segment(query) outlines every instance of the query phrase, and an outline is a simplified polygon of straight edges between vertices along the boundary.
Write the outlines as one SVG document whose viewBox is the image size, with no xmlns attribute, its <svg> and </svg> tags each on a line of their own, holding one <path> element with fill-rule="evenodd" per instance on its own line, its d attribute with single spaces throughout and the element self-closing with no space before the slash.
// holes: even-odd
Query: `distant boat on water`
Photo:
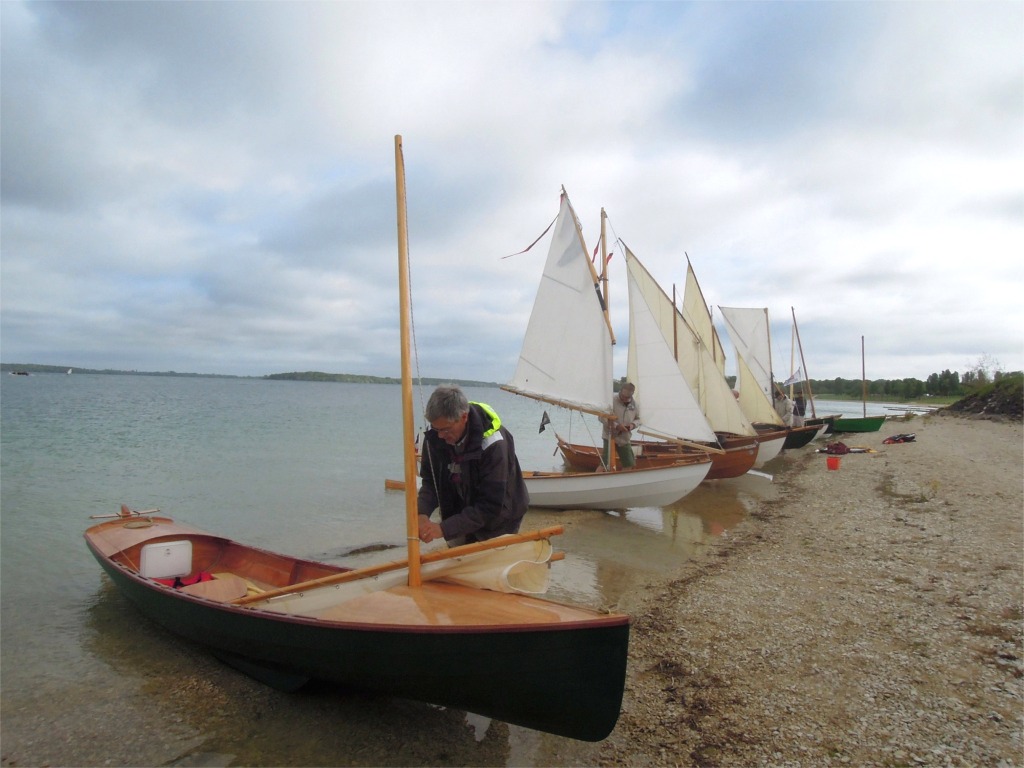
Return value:
<svg viewBox="0 0 1024 768">
<path fill-rule="evenodd" d="M 71 375 L 73 369 L 71 368 L 69 368 L 66 373 L 68 374 L 66 375 Z"/>
</svg>

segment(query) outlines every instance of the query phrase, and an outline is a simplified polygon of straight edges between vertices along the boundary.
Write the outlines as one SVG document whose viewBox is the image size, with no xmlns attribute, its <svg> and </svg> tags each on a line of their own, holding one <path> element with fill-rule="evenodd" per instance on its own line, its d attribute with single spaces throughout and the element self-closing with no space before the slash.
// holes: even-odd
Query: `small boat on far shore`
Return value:
<svg viewBox="0 0 1024 768">
<path fill-rule="evenodd" d="M 829 433 L 866 433 L 879 431 L 887 416 L 880 416 L 852 417 L 841 416 L 837 417 L 832 423 Z"/>
<path fill-rule="evenodd" d="M 841 433 L 846 432 L 865 433 L 879 431 L 887 416 L 868 416 L 866 412 L 867 408 L 867 383 L 865 363 L 865 352 L 864 335 L 861 339 L 862 363 L 862 403 L 863 415 L 859 417 L 838 416 L 831 426 L 830 433 Z"/>
</svg>

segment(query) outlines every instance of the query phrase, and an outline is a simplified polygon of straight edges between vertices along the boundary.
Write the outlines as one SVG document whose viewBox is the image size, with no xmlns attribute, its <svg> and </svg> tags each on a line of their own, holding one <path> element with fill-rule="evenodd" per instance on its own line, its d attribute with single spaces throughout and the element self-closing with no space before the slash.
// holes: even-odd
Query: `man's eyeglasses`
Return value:
<svg viewBox="0 0 1024 768">
<path fill-rule="evenodd" d="M 440 436 L 453 435 L 459 430 L 465 418 L 445 423 L 438 421 L 431 424 L 432 427 Z"/>
</svg>

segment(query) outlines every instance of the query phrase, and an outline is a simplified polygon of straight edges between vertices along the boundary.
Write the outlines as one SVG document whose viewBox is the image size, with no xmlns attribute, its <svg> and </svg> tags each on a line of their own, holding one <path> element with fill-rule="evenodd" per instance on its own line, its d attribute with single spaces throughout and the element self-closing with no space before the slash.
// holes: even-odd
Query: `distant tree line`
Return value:
<svg viewBox="0 0 1024 768">
<path fill-rule="evenodd" d="M 962 376 L 957 372 L 946 369 L 940 373 L 933 373 L 924 381 L 914 378 L 870 380 L 867 384 L 867 392 L 869 396 L 891 399 L 912 399 L 928 396 L 949 396 L 958 397 L 973 393 L 981 387 L 1008 377 L 1022 377 L 1022 372 L 987 371 L 978 369 L 965 372 Z M 861 397 L 863 389 L 862 380 L 838 378 L 827 380 L 810 380 L 810 390 L 816 395 L 833 395 Z M 794 385 L 798 390 L 801 384 Z"/>
<path fill-rule="evenodd" d="M 371 376 L 367 375 L 336 373 L 329 373 L 317 371 L 273 373 L 262 378 L 270 380 L 308 381 L 317 382 L 386 384 L 401 384 L 401 378 Z M 498 385 L 494 382 L 487 382 L 468 380 L 453 380 L 449 378 L 429 378 L 421 377 L 415 379 L 415 383 L 428 385 L 455 384 L 462 386 L 493 387 Z"/>
</svg>

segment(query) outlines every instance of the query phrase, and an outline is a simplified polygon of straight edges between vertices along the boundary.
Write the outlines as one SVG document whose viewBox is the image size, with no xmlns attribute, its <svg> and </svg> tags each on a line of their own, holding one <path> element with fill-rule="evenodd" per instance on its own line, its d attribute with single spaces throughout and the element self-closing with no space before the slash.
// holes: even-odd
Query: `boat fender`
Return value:
<svg viewBox="0 0 1024 768">
<path fill-rule="evenodd" d="M 214 580 L 212 574 L 208 572 L 202 571 L 193 576 L 189 576 L 184 578 L 180 577 L 176 577 L 172 579 L 153 579 L 157 582 L 178 589 L 184 586 L 191 585 L 196 583 Z"/>
</svg>

